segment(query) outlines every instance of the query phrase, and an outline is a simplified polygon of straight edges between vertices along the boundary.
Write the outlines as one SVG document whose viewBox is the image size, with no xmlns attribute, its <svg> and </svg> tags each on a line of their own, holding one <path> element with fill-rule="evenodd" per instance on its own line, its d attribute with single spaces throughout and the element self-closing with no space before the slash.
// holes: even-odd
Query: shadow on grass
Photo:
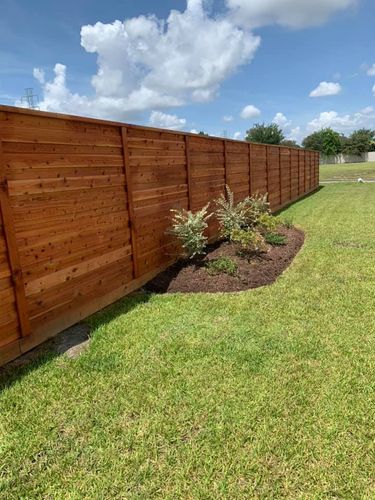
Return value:
<svg viewBox="0 0 375 500">
<path fill-rule="evenodd" d="M 65 355 L 72 359 L 78 357 L 89 345 L 91 334 L 95 329 L 111 321 L 120 314 L 125 314 L 145 303 L 149 300 L 150 294 L 141 292 L 137 292 L 120 300 L 89 317 L 85 321 L 78 323 L 67 329 L 11 362 L 0 368 L 0 392 L 18 382 L 33 372 L 42 368 L 47 364 L 55 359 Z"/>
<path fill-rule="evenodd" d="M 273 213 L 275 214 L 272 214 L 276 216 L 281 214 L 291 206 L 296 204 L 309 198 L 313 196 L 326 187 L 320 185 L 318 188 L 302 197 L 286 205 L 280 209 Z"/>
</svg>

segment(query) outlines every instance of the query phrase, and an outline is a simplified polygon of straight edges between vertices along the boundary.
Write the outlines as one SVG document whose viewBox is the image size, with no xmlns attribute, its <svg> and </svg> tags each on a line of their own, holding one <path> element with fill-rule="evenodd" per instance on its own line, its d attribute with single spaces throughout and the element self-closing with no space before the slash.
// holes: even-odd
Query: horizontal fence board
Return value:
<svg viewBox="0 0 375 500">
<path fill-rule="evenodd" d="M 243 142 L 79 117 L 75 117 L 0 106 L 2 209 L 6 208 L 11 239 L 5 238 L 3 216 L 0 209 L 0 364 L 12 359 L 65 328 L 141 286 L 176 260 L 180 247 L 168 231 L 171 223 L 171 210 L 180 208 L 198 210 L 207 204 L 213 209 L 215 200 L 225 192 L 225 184 L 229 185 L 237 202 L 250 194 L 267 193 L 273 211 L 317 188 L 319 181 L 319 154 L 299 149 Z M 217 236 L 218 222 L 213 218 L 209 221 L 208 236 L 213 239 Z M 31 330 L 26 337 L 22 333 L 27 321 Z M 10 267 L 9 256 L 19 267 L 15 270 Z"/>
</svg>

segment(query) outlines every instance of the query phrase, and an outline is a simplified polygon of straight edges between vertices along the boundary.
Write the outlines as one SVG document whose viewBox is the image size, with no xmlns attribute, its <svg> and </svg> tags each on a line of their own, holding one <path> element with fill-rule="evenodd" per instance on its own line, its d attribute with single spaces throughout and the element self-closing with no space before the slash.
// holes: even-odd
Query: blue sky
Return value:
<svg viewBox="0 0 375 500">
<path fill-rule="evenodd" d="M 375 70 L 370 70 L 375 62 L 374 22 L 375 18 L 375 3 L 371 0 L 219 0 L 189 0 L 188 9 L 186 0 L 156 2 L 151 0 L 94 2 L 87 0 L 56 2 L 41 0 L 1 0 L 2 14 L 0 21 L 0 103 L 14 105 L 27 87 L 32 87 L 39 96 L 41 109 L 188 130 L 204 130 L 214 135 L 221 135 L 225 130 L 228 137 L 242 138 L 246 130 L 256 122 L 278 122 L 284 129 L 286 135 L 299 140 L 305 135 L 324 126 L 330 126 L 346 133 L 363 126 L 375 128 Z M 314 88 L 316 97 L 309 97 Z"/>
</svg>

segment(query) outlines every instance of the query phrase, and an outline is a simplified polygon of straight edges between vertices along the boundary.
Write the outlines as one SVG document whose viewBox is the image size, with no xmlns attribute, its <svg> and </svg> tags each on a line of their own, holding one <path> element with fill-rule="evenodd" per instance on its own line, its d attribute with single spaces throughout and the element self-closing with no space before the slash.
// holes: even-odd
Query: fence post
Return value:
<svg viewBox="0 0 375 500">
<path fill-rule="evenodd" d="M 269 155 L 268 146 L 264 146 L 266 149 L 266 189 L 268 197 L 269 199 Z"/>
<path fill-rule="evenodd" d="M 279 194 L 280 206 L 282 203 L 282 179 L 283 175 L 282 168 L 282 162 L 281 160 L 282 156 L 281 152 L 282 148 L 280 146 L 279 149 Z"/>
<path fill-rule="evenodd" d="M 251 196 L 252 192 L 252 188 L 251 171 L 251 144 L 249 141 L 249 196 Z"/>
<path fill-rule="evenodd" d="M 192 181 L 191 168 L 190 147 L 190 136 L 186 135 L 185 136 L 185 148 L 186 162 L 187 176 L 188 198 L 188 210 L 192 210 Z"/>
<path fill-rule="evenodd" d="M 306 187 L 306 191 L 308 191 L 310 189 L 311 181 L 311 158 L 310 151 L 307 151 L 307 157 L 309 161 L 307 166 L 308 172 L 309 170 L 309 175 L 310 179 Z"/>
<path fill-rule="evenodd" d="M 297 152 L 298 154 L 298 189 L 297 191 L 299 197 L 300 194 L 300 150 L 299 148 Z"/>
<path fill-rule="evenodd" d="M 227 163 L 228 155 L 227 146 L 227 142 L 224 138 L 223 145 L 224 143 L 224 182 L 226 187 L 228 184 L 228 170 L 227 172 L 228 167 Z"/>
<path fill-rule="evenodd" d="M 128 204 L 129 220 L 131 236 L 131 242 L 133 262 L 133 273 L 135 279 L 139 277 L 138 253 L 137 236 L 135 222 L 135 220 L 132 180 L 131 174 L 129 153 L 127 132 L 127 128 L 125 126 L 121 126 L 121 131 L 123 151 L 124 169 L 127 196 Z"/>
<path fill-rule="evenodd" d="M 289 148 L 289 165 L 290 189 L 290 202 L 292 199 L 292 148 Z"/>
<path fill-rule="evenodd" d="M 16 238 L 16 235 L 13 216 L 8 193 L 8 185 L 5 173 L 5 164 L 1 137 L 0 140 L 0 207 L 3 223 L 3 228 L 7 249 L 9 265 L 14 289 L 16 306 L 21 334 L 22 338 L 31 334 L 31 329 L 25 290 L 25 286 L 23 278 Z"/>
</svg>

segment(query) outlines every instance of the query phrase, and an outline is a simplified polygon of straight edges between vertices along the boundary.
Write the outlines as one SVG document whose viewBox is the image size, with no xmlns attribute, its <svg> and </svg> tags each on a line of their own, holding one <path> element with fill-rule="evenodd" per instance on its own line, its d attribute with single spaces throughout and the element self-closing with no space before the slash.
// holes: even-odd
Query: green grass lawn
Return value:
<svg viewBox="0 0 375 500">
<path fill-rule="evenodd" d="M 375 162 L 367 162 L 363 163 L 358 163 L 335 165 L 320 165 L 320 181 L 331 181 L 344 180 L 357 181 L 359 177 L 363 178 L 365 180 L 375 180 Z"/>
<path fill-rule="evenodd" d="M 0 401 L 0 497 L 5 499 L 34 498 L 72 499 L 89 498 L 191 499 L 246 498 L 375 498 L 375 233 L 375 185 L 371 184 L 331 184 L 282 213 L 306 231 L 306 243 L 288 271 L 272 286 L 239 294 L 152 296 L 141 295 L 126 299 L 91 318 L 93 337 L 89 349 L 76 360 L 49 356 L 32 365 L 3 374 Z"/>
</svg>

